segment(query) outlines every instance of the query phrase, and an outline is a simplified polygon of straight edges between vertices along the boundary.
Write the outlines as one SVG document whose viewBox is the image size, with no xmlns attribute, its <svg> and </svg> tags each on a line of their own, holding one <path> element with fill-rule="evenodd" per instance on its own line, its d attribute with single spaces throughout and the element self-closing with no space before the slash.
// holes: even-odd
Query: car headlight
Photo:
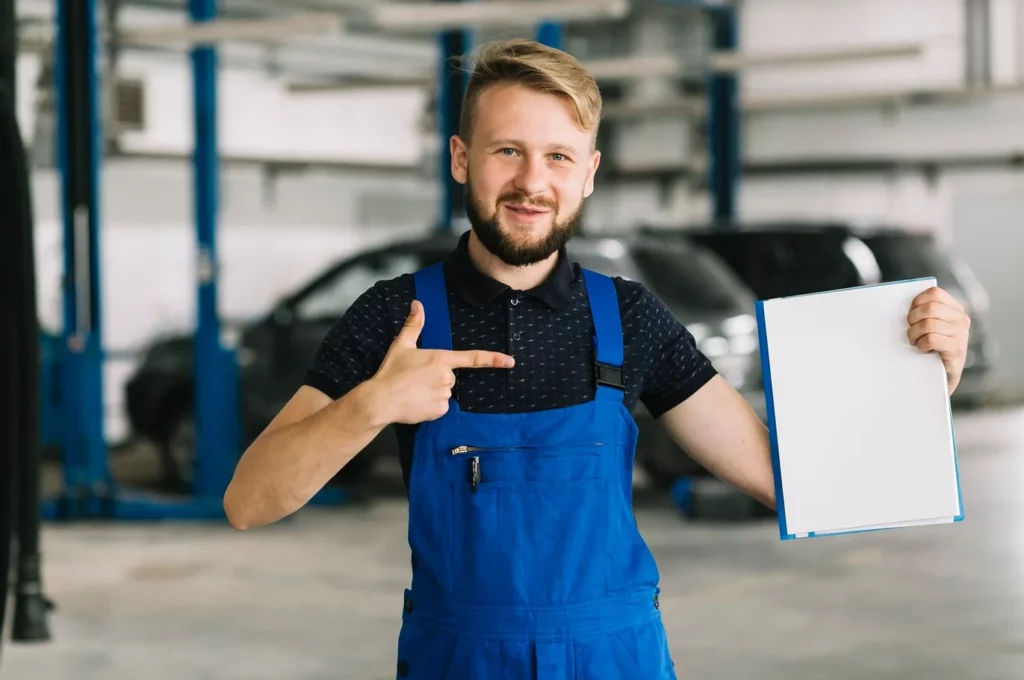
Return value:
<svg viewBox="0 0 1024 680">
<path fill-rule="evenodd" d="M 756 352 L 759 348 L 759 344 L 757 336 L 752 334 L 737 336 L 730 339 L 729 344 L 730 351 L 736 354 L 746 355 Z"/>
<path fill-rule="evenodd" d="M 698 345 L 699 348 L 704 355 L 710 359 L 718 358 L 730 353 L 730 343 L 727 338 L 720 336 L 712 336 L 703 339 Z"/>
<path fill-rule="evenodd" d="M 746 336 L 756 333 L 757 327 L 756 319 L 752 315 L 746 314 L 742 314 L 726 319 L 722 324 L 722 332 L 729 337 Z"/>
</svg>

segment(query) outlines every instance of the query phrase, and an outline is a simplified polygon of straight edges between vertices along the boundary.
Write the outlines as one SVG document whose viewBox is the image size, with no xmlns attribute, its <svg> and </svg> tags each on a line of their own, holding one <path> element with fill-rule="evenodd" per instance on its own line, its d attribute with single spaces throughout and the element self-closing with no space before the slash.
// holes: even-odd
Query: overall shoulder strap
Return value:
<svg viewBox="0 0 1024 680">
<path fill-rule="evenodd" d="M 414 274 L 416 297 L 423 305 L 425 314 L 425 324 L 420 336 L 420 349 L 452 350 L 452 341 L 443 263 L 439 262 L 418 271 Z"/>
<path fill-rule="evenodd" d="M 624 354 L 619 303 L 614 282 L 610 277 L 588 269 L 582 269 L 595 330 L 595 361 L 594 372 L 597 385 L 596 399 L 622 401 L 625 388 L 622 369 Z"/>
</svg>

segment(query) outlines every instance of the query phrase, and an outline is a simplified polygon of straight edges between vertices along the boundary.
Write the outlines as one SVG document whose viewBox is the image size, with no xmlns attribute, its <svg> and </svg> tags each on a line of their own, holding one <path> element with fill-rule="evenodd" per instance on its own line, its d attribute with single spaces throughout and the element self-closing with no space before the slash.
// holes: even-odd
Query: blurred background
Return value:
<svg viewBox="0 0 1024 680">
<path fill-rule="evenodd" d="M 294 392 L 328 328 L 368 286 L 439 260 L 464 228 L 461 188 L 448 175 L 447 138 L 456 131 L 464 78 L 450 62 L 487 38 L 532 37 L 572 53 L 596 76 L 604 96 L 600 169 L 572 255 L 585 266 L 645 282 L 682 318 L 721 373 L 765 416 L 754 304 L 755 300 L 933 275 L 970 310 L 974 324 L 964 377 L 953 401 L 967 520 L 962 524 L 782 545 L 773 516 L 716 482 L 666 439 L 641 406 L 635 489 L 638 520 L 663 569 L 663 609 L 680 678 L 1024 678 L 1024 545 L 1016 526 L 1024 449 L 1024 222 L 1024 0 L 541 0 L 453 2 L 350 0 L 0 0 L 0 55 L 25 155 L 23 182 L 30 198 L 38 338 L 38 445 L 42 460 L 42 591 L 50 602 L 0 652 L 0 678 L 393 678 L 402 591 L 409 579 L 404 499 L 392 432 L 386 431 L 297 516 L 264 530 L 236 535 L 224 523 L 219 500 L 239 454 Z"/>
</svg>

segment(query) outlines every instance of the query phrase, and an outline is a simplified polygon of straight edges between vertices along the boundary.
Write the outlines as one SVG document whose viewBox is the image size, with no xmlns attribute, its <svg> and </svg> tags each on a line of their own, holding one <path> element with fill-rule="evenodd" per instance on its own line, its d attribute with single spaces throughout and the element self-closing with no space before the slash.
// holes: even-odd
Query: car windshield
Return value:
<svg viewBox="0 0 1024 680">
<path fill-rule="evenodd" d="M 935 277 L 938 285 L 952 292 L 959 292 L 961 287 L 948 260 L 944 255 L 934 239 L 926 236 L 892 234 L 870 236 L 861 238 L 873 252 L 885 281 L 892 281 L 928 277 Z"/>
<path fill-rule="evenodd" d="M 584 268 L 601 273 L 607 276 L 616 276 L 631 280 L 640 280 L 640 274 L 623 243 L 616 241 L 610 241 L 602 244 L 586 244 L 570 243 L 568 250 L 570 258 Z"/>
<path fill-rule="evenodd" d="M 645 282 L 655 294 L 669 304 L 700 312 L 729 313 L 743 307 L 744 287 L 709 255 L 700 251 L 690 248 L 668 246 L 663 248 L 639 247 L 633 253 L 642 272 Z"/>
</svg>

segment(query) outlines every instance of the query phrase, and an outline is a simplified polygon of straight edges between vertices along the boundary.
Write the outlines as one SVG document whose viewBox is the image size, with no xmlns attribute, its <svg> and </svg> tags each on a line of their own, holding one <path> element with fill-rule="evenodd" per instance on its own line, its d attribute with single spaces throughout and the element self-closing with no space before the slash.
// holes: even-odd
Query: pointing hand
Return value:
<svg viewBox="0 0 1024 680">
<path fill-rule="evenodd" d="M 379 407 L 388 410 L 387 422 L 413 424 L 439 418 L 447 412 L 456 378 L 454 371 L 460 368 L 512 368 L 515 360 L 507 355 L 495 352 L 476 350 L 456 351 L 419 349 L 417 343 L 425 322 L 425 312 L 420 301 L 414 301 L 409 315 L 403 327 L 393 342 L 373 380 L 381 397 Z"/>
</svg>

